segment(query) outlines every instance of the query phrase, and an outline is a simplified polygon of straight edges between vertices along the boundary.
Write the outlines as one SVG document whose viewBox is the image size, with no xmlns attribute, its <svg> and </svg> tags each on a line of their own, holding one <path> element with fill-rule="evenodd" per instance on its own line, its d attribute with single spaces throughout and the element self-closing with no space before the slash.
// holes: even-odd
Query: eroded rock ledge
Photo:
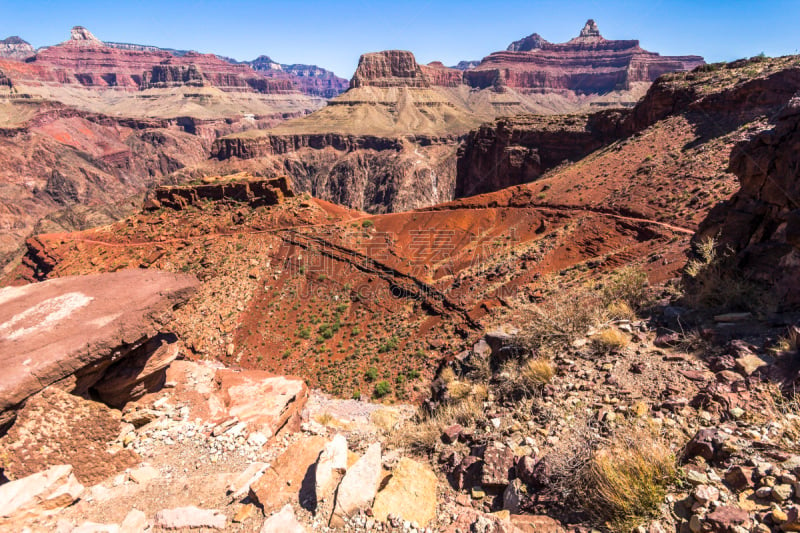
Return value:
<svg viewBox="0 0 800 533">
<path fill-rule="evenodd" d="M 171 311 L 186 302 L 199 283 L 194 276 L 147 270 L 125 270 L 116 273 L 77 277 L 67 277 L 20 287 L 8 287 L 0 290 L 0 359 L 5 369 L 0 378 L 0 429 L 7 427 L 27 398 L 53 384 L 66 391 L 86 397 L 96 395 L 118 405 L 163 383 L 163 371 L 177 355 L 174 336 L 159 335 L 171 316 Z"/>
<path fill-rule="evenodd" d="M 211 180 L 211 182 L 198 185 L 180 186 L 163 186 L 156 188 L 146 200 L 144 206 L 145 210 L 153 210 L 164 208 L 179 210 L 206 201 L 228 201 L 248 204 L 252 207 L 280 204 L 283 200 L 295 196 L 285 176 L 269 179 L 257 179 L 245 173 L 227 177 L 234 179 L 223 182 Z"/>
</svg>

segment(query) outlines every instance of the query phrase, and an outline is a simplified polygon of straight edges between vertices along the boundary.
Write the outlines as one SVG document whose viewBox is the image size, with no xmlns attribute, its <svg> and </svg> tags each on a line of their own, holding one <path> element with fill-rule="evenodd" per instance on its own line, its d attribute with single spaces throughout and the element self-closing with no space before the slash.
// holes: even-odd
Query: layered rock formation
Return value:
<svg viewBox="0 0 800 533">
<path fill-rule="evenodd" d="M 178 57 L 164 51 L 149 51 L 114 48 L 106 45 L 83 27 L 74 27 L 71 33 L 71 39 L 61 44 L 40 50 L 31 62 L 33 68 L 40 67 L 48 74 L 44 82 L 76 85 L 84 87 L 112 87 L 125 90 L 137 90 L 148 87 L 144 79 L 148 72 L 156 68 L 172 67 L 176 69 L 193 67 L 208 84 L 226 91 L 250 91 L 268 94 L 292 91 L 293 87 L 289 80 L 265 80 L 246 65 L 234 65 L 213 55 L 190 52 Z"/>
<path fill-rule="evenodd" d="M 6 369 L 0 382 L 0 426 L 7 426 L 27 398 L 52 384 L 75 394 L 87 396 L 98 387 L 103 390 L 100 394 L 114 396 L 117 391 L 129 394 L 126 398 L 115 397 L 117 404 L 123 404 L 163 384 L 165 367 L 175 358 L 157 356 L 158 364 L 150 364 L 153 355 L 158 355 L 161 343 L 147 344 L 167 322 L 173 309 L 186 302 L 198 283 L 194 277 L 153 271 L 127 270 L 119 273 L 97 276 L 65 278 L 25 287 L 11 287 L 0 290 L 0 300 L 3 304 L 0 314 L 0 349 Z M 120 380 L 116 370 L 127 358 L 131 358 L 131 367 L 139 370 L 123 372 L 130 379 Z M 103 387 L 107 375 L 118 387 Z M 138 383 L 144 384 L 139 390 L 134 386 Z"/>
<path fill-rule="evenodd" d="M 431 83 L 423 73 L 421 66 L 417 64 L 414 56 L 411 52 L 398 50 L 391 50 L 381 52 L 364 54 L 360 57 L 358 66 L 350 82 L 350 89 L 370 86 L 383 88 L 402 87 L 425 88 L 430 87 Z"/>
<path fill-rule="evenodd" d="M 0 41 L 0 58 L 14 59 L 15 60 L 23 61 L 35 55 L 35 49 L 27 42 L 17 36 L 12 36 Z"/>
<path fill-rule="evenodd" d="M 161 177 L 185 166 L 202 162 L 206 157 L 213 138 L 234 128 L 251 126 L 254 121 L 195 120 L 188 117 L 174 120 L 138 120 L 92 114 L 57 104 L 21 101 L 2 106 L 7 118 L 19 118 L 21 122 L 4 130 L 0 140 L 0 264 L 10 260 L 19 250 L 26 238 L 42 218 L 51 214 L 65 230 L 87 227 L 93 222 L 109 222 L 128 212 L 126 198 L 142 193 L 148 187 L 159 183 Z M 73 211 L 60 214 L 55 213 L 64 209 Z M 96 211 L 100 216 L 94 216 L 91 211 Z"/>
<path fill-rule="evenodd" d="M 604 111 L 590 115 L 544 116 L 524 115 L 513 118 L 502 118 L 492 123 L 485 124 L 467 136 L 459 152 L 455 192 L 455 197 L 465 197 L 494 191 L 535 180 L 548 170 L 566 161 L 576 161 L 596 150 L 622 137 L 625 133 L 624 121 L 630 113 L 623 111 Z"/>
<path fill-rule="evenodd" d="M 196 206 L 206 201 L 224 201 L 247 204 L 251 207 L 256 207 L 268 205 L 276 205 L 295 195 L 289 186 L 286 176 L 267 180 L 258 180 L 249 175 L 228 177 L 223 183 L 213 183 L 217 180 L 205 180 L 204 185 L 186 186 L 164 186 L 156 188 L 145 202 L 145 209 L 153 210 L 161 208 L 176 209 L 183 209 L 189 206 Z"/>
<path fill-rule="evenodd" d="M 691 69 L 704 63 L 703 58 L 698 56 L 664 56 L 643 50 L 637 40 L 607 40 L 603 38 L 593 20 L 589 20 L 578 37 L 561 44 L 550 43 L 537 34 L 512 43 L 506 51 L 493 53 L 482 60 L 481 64 L 465 72 L 465 80 L 471 87 L 482 88 L 493 87 L 497 88 L 508 87 L 542 93 L 602 94 L 617 90 L 629 90 L 637 83 L 650 83 L 664 73 Z"/>
<path fill-rule="evenodd" d="M 261 74 L 271 78 L 288 77 L 299 90 L 305 94 L 327 98 L 332 98 L 344 92 L 348 87 L 348 80 L 338 77 L 332 72 L 315 65 L 295 64 L 279 64 L 267 56 L 260 56 L 254 60 L 243 62 Z"/>
<path fill-rule="evenodd" d="M 286 119 L 301 116 L 322 105 L 325 100 L 299 92 L 290 73 L 269 79 L 246 66 L 207 54 L 161 50 L 155 47 L 108 46 L 83 27 L 74 27 L 68 42 L 44 49 L 24 62 L 14 58 L 0 58 L 0 190 L 0 265 L 4 265 L 20 252 L 22 243 L 43 217 L 53 215 L 66 230 L 88 227 L 93 221 L 109 222 L 128 212 L 125 200 L 158 183 L 163 175 L 206 159 L 213 140 L 220 136 L 249 129 L 271 127 Z M 3 50 L 31 48 L 19 39 L 7 39 L 2 46 Z M 103 213 L 100 217 L 92 216 L 92 210 Z"/>
<path fill-rule="evenodd" d="M 489 191 L 532 180 L 562 161 L 577 159 L 631 131 L 634 121 L 613 113 L 592 118 L 524 119 L 515 126 L 512 119 L 482 127 L 469 135 L 459 163 L 460 177 L 454 174 L 456 163 L 439 157 L 453 157 L 456 152 L 447 149 L 468 132 L 495 118 L 534 113 L 547 115 L 589 110 L 594 106 L 630 106 L 644 94 L 652 81 L 663 72 L 689 69 L 703 62 L 700 57 L 670 58 L 642 50 L 636 41 L 607 41 L 591 20 L 576 39 L 564 44 L 551 44 L 535 34 L 511 45 L 507 51 L 490 55 L 477 66 L 467 62 L 451 69 L 441 63 L 419 64 L 410 51 L 392 50 L 362 55 L 347 92 L 329 101 L 325 108 L 267 131 L 233 135 L 219 140 L 212 151 L 218 160 L 257 159 L 243 168 L 290 174 L 295 189 L 373 213 L 420 207 L 461 196 Z M 363 176 L 380 181 L 381 195 L 361 194 Z M 411 161 L 415 170 L 424 169 L 426 177 L 409 177 L 409 172 L 396 170 Z M 638 121 L 645 126 L 658 118 L 654 115 Z M 428 147 L 440 145 L 433 160 Z M 402 192 L 410 182 L 414 190 Z"/>
</svg>

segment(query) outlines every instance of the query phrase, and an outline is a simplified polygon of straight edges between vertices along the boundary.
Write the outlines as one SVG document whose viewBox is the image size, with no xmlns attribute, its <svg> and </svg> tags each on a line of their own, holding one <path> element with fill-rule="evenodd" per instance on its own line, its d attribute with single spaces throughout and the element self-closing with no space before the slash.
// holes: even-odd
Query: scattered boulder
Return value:
<svg viewBox="0 0 800 533">
<path fill-rule="evenodd" d="M 523 485 L 520 479 L 514 479 L 506 488 L 503 493 L 503 509 L 510 511 L 510 513 L 515 514 L 519 513 L 522 504 L 523 496 Z"/>
<path fill-rule="evenodd" d="M 299 430 L 300 414 L 308 398 L 308 388 L 303 380 L 274 375 L 267 372 L 254 370 L 238 371 L 227 369 L 220 369 L 216 375 L 216 380 L 219 384 L 219 390 L 217 394 L 231 416 L 250 425 L 252 430 L 261 432 L 270 437 L 274 435 L 282 428 L 291 422 L 294 430 Z"/>
<path fill-rule="evenodd" d="M 332 495 L 336 484 L 347 469 L 347 465 L 348 451 L 346 438 L 340 434 L 336 434 L 331 441 L 326 444 L 317 461 L 315 473 L 316 477 L 315 482 L 315 487 L 316 501 L 320 502 Z"/>
<path fill-rule="evenodd" d="M 754 488 L 753 473 L 753 468 L 749 467 L 745 467 L 737 465 L 732 467 L 727 471 L 725 472 L 724 477 L 725 482 L 734 490 L 739 491 L 749 488 Z"/>
<path fill-rule="evenodd" d="M 417 523 L 421 527 L 425 527 L 436 519 L 437 479 L 435 473 L 427 466 L 408 458 L 402 457 L 394 469 L 384 488 L 376 495 L 372 510 L 376 520 L 387 521 L 390 514 L 405 521 Z"/>
<path fill-rule="evenodd" d="M 519 515 L 511 514 L 511 520 L 512 524 L 521 531 L 525 533 L 565 533 L 566 530 L 559 521 L 545 515 Z"/>
<path fill-rule="evenodd" d="M 459 424 L 454 424 L 443 429 L 441 438 L 443 442 L 447 444 L 451 444 L 457 441 L 462 432 L 464 428 Z"/>
<path fill-rule="evenodd" d="M 288 503 L 277 513 L 268 518 L 264 523 L 259 533 L 306 533 L 307 529 L 296 519 L 292 506 Z"/>
<path fill-rule="evenodd" d="M 148 528 L 148 521 L 145 513 L 137 509 L 131 509 L 126 516 L 122 523 L 120 524 L 119 533 L 142 533 Z"/>
<path fill-rule="evenodd" d="M 109 445 L 117 438 L 120 432 L 121 413 L 97 402 L 83 399 L 51 386 L 29 398 L 8 433 L 0 439 L 0 455 L 4 456 L 3 463 L 5 475 L 12 479 L 19 479 L 52 466 L 62 464 L 71 464 L 75 475 L 81 483 L 89 485 L 95 484 L 138 463 L 139 457 L 131 450 L 123 449 L 111 454 L 108 450 Z"/>
<path fill-rule="evenodd" d="M 313 469 L 320 454 L 327 442 L 325 438 L 320 436 L 312 436 L 303 438 L 292 444 L 267 468 L 263 475 L 250 486 L 249 493 L 250 498 L 263 508 L 265 514 L 276 511 L 288 503 L 298 500 L 301 488 L 310 482 L 310 489 L 312 499 L 314 488 L 313 481 L 315 476 Z"/>
<path fill-rule="evenodd" d="M 698 456 L 708 461 L 714 460 L 723 442 L 727 440 L 728 436 L 716 429 L 711 428 L 699 430 L 686 445 L 683 454 L 684 461 Z"/>
<path fill-rule="evenodd" d="M 495 514 L 487 514 L 471 508 L 463 507 L 457 510 L 455 520 L 444 530 L 444 533 L 452 533 L 471 532 L 476 531 L 490 533 L 521 533 L 522 529 L 518 528 L 510 519 L 506 519 Z"/>
<path fill-rule="evenodd" d="M 269 466 L 269 463 L 256 462 L 251 464 L 230 483 L 228 487 L 228 492 L 232 499 L 236 500 L 242 497 L 249 491 L 252 484 L 260 478 Z"/>
<path fill-rule="evenodd" d="M 368 447 L 364 454 L 347 472 L 343 478 L 337 490 L 335 507 L 330 522 L 330 527 L 340 527 L 344 525 L 344 519 L 370 507 L 375 497 L 381 474 L 381 447 L 379 443 L 374 443 Z"/>
<path fill-rule="evenodd" d="M 744 376 L 749 376 L 753 374 L 761 368 L 768 365 L 770 363 L 757 355 L 752 353 L 749 353 L 735 359 L 736 367 Z"/>
<path fill-rule="evenodd" d="M 141 485 L 147 485 L 151 481 L 158 478 L 160 474 L 158 470 L 151 466 L 145 466 L 134 469 L 129 472 L 129 478 L 134 482 Z"/>
<path fill-rule="evenodd" d="M 146 393 L 161 390 L 166 380 L 166 368 L 179 356 L 179 348 L 175 334 L 160 334 L 150 339 L 134 350 L 126 357 L 112 364 L 105 373 L 101 381 L 95 385 L 92 389 L 104 403 L 118 408 L 124 406 L 127 402 L 138 399 Z"/>
<path fill-rule="evenodd" d="M 483 464 L 481 478 L 481 485 L 491 490 L 503 490 L 513 476 L 515 457 L 513 452 L 510 448 L 499 443 L 495 442 L 488 445 L 483 455 Z"/>
<path fill-rule="evenodd" d="M 72 465 L 58 465 L 51 467 L 44 471 L 30 475 L 26 477 L 0 485 L 0 525 L 14 523 L 18 525 L 21 521 L 27 518 L 56 513 L 61 509 L 70 505 L 78 499 L 84 491 L 84 487 L 73 474 Z"/>
<path fill-rule="evenodd" d="M 707 525 L 710 529 L 708 530 L 723 533 L 734 533 L 734 527 L 739 526 L 744 526 L 750 521 L 748 512 L 739 507 L 727 505 L 723 505 L 718 507 L 706 516 L 704 527 Z"/>
<path fill-rule="evenodd" d="M 202 509 L 192 506 L 184 507 L 160 511 L 155 515 L 154 522 L 154 526 L 166 529 L 201 528 L 225 529 L 227 523 L 227 519 L 225 515 L 218 510 Z"/>
</svg>

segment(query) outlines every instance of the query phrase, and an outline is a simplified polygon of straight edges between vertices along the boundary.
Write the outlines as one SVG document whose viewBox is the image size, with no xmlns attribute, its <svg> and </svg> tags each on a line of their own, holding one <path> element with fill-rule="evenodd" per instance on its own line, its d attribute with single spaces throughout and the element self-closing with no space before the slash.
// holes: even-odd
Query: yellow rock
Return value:
<svg viewBox="0 0 800 533">
<path fill-rule="evenodd" d="M 238 509 L 233 518 L 232 521 L 236 523 L 240 523 L 245 521 L 253 516 L 256 510 L 256 506 L 252 504 L 245 504 Z"/>
<path fill-rule="evenodd" d="M 510 512 L 510 511 L 506 509 L 502 510 L 491 513 L 492 515 L 497 517 L 502 520 L 509 521 L 511 517 Z"/>
<path fill-rule="evenodd" d="M 405 457 L 398 462 L 384 488 L 376 495 L 373 507 L 373 514 L 377 521 L 386 522 L 389 514 L 399 517 L 410 522 L 415 522 L 421 527 L 425 527 L 436 518 L 437 484 L 437 478 L 433 471 L 427 466 Z"/>
</svg>

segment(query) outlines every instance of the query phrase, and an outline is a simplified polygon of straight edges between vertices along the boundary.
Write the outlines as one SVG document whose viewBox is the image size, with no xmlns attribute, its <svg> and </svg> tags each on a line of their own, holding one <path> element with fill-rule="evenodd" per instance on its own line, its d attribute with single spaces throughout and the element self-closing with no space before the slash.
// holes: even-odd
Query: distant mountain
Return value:
<svg viewBox="0 0 800 533">
<path fill-rule="evenodd" d="M 35 55 L 35 50 L 29 43 L 17 36 L 12 36 L 0 41 L 0 58 L 5 58 L 19 60 L 24 60 Z"/>
<path fill-rule="evenodd" d="M 293 87 L 309 96 L 325 98 L 331 98 L 344 92 L 349 86 L 348 80 L 336 76 L 333 72 L 315 65 L 295 64 L 281 64 L 264 55 L 250 61 L 239 61 L 229 57 L 212 54 L 201 54 L 188 50 L 168 48 L 140 44 L 105 41 L 101 41 L 84 28 L 77 26 L 73 30 L 70 42 L 92 43 L 127 52 L 161 55 L 166 54 L 176 58 L 214 57 L 231 65 L 249 66 L 264 77 L 269 78 L 270 82 L 260 82 L 260 85 L 276 87 L 287 90 Z M 28 43 L 16 35 L 0 41 L 0 58 L 23 61 L 33 58 L 37 51 Z M 43 47 L 43 51 L 53 47 Z"/>
<path fill-rule="evenodd" d="M 462 60 L 456 65 L 450 68 L 461 70 L 467 70 L 475 67 L 480 64 L 480 60 Z"/>
<path fill-rule="evenodd" d="M 247 64 L 256 71 L 268 77 L 276 77 L 291 76 L 301 91 L 309 95 L 330 98 L 337 96 L 349 88 L 349 83 L 346 79 L 336 76 L 333 72 L 315 65 L 297 64 L 282 64 L 275 61 L 266 55 L 262 55 L 251 61 L 235 62 L 242 64 Z"/>
</svg>

